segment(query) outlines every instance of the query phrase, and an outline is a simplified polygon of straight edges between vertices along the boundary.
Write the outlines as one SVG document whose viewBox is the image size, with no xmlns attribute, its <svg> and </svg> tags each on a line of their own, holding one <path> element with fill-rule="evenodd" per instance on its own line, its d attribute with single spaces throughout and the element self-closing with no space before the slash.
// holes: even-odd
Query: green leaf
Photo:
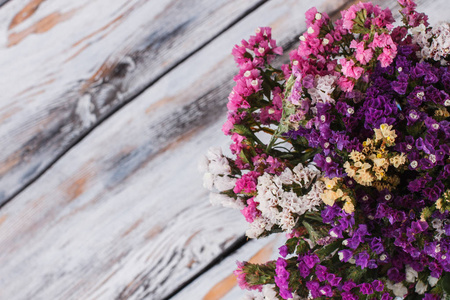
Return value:
<svg viewBox="0 0 450 300">
<path fill-rule="evenodd" d="M 319 257 L 325 257 L 329 255 L 338 248 L 341 243 L 338 241 L 336 241 L 328 245 L 317 251 L 316 252 L 317 255 L 319 255 Z"/>
<path fill-rule="evenodd" d="M 235 124 L 237 125 L 234 125 L 233 131 L 252 140 L 253 141 L 255 141 L 261 145 L 264 145 L 256 136 L 253 131 L 244 125 L 239 124 Z"/>
<path fill-rule="evenodd" d="M 450 295 L 450 273 L 446 273 L 445 275 L 441 277 L 440 282 L 441 285 L 444 291 L 449 295 Z"/>
<path fill-rule="evenodd" d="M 297 246 L 297 250 L 296 253 L 299 254 L 303 254 L 307 252 L 310 248 L 308 243 L 304 240 L 299 240 L 299 242 Z"/>
<path fill-rule="evenodd" d="M 314 230 L 314 227 L 307 222 L 305 221 L 302 222 L 302 223 L 306 229 L 308 231 L 310 240 L 314 243 L 316 242 L 316 240 L 320 238 L 319 234 Z"/>
<path fill-rule="evenodd" d="M 286 241 L 286 245 L 288 248 L 288 252 L 290 253 L 294 253 L 296 249 L 298 242 L 298 238 L 294 238 L 296 237 L 289 239 Z"/>
</svg>

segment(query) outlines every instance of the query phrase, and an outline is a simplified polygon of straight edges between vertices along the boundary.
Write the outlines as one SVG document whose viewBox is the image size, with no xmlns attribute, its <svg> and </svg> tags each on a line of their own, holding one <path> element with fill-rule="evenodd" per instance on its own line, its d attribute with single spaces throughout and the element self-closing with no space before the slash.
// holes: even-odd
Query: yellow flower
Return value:
<svg viewBox="0 0 450 300">
<path fill-rule="evenodd" d="M 330 190 L 324 190 L 324 191 L 320 196 L 320 197 L 325 204 L 331 206 L 333 206 L 335 202 L 336 197 L 336 193 L 334 191 Z"/>
<path fill-rule="evenodd" d="M 381 124 L 379 129 L 374 129 L 376 142 L 377 141 L 384 139 L 386 140 L 388 144 L 393 144 L 395 141 L 395 139 L 397 136 L 394 129 L 393 131 L 392 129 L 392 125 L 385 124 Z"/>
<path fill-rule="evenodd" d="M 362 170 L 367 170 L 371 168 L 372 166 L 368 163 L 364 163 L 361 167 Z"/>
<path fill-rule="evenodd" d="M 388 165 L 389 167 L 389 161 L 388 163 L 387 159 L 383 158 L 373 157 L 372 160 L 374 164 L 375 167 L 387 169 Z"/>
<path fill-rule="evenodd" d="M 385 174 L 382 169 L 378 168 L 375 171 L 375 175 L 377 179 L 378 180 L 382 180 Z"/>
<path fill-rule="evenodd" d="M 345 171 L 349 177 L 353 178 L 356 174 L 356 170 L 352 167 L 348 161 L 346 161 L 343 166 L 344 166 Z"/>
<path fill-rule="evenodd" d="M 436 202 L 436 208 L 440 210 L 442 209 L 442 198 L 439 198 Z"/>
<path fill-rule="evenodd" d="M 364 169 L 362 169 L 358 171 L 355 177 L 355 179 L 359 184 L 367 186 L 371 186 L 373 181 L 373 176 Z"/>
<path fill-rule="evenodd" d="M 353 213 L 355 208 L 354 207 L 353 203 L 350 201 L 346 201 L 343 207 L 344 211 L 349 214 Z"/>
<path fill-rule="evenodd" d="M 331 179 L 326 177 L 324 177 L 323 181 L 324 181 L 326 188 L 331 190 L 332 189 L 333 189 L 336 184 L 337 183 L 339 179 L 336 177 Z"/>
<path fill-rule="evenodd" d="M 397 155 L 391 158 L 390 159 L 390 163 L 396 168 L 397 168 L 402 165 L 405 164 L 406 160 L 404 153 L 399 154 L 401 155 Z"/>
<path fill-rule="evenodd" d="M 351 159 L 355 162 L 359 161 L 364 159 L 366 157 L 361 153 L 357 151 L 353 150 L 352 151 L 349 155 L 350 159 Z"/>
</svg>

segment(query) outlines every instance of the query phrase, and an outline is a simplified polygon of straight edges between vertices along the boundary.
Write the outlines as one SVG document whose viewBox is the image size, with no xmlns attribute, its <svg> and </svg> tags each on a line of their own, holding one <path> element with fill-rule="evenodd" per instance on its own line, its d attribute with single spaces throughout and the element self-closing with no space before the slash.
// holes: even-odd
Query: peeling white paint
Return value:
<svg viewBox="0 0 450 300">
<path fill-rule="evenodd" d="M 93 112 L 95 107 L 93 103 L 91 102 L 91 98 L 92 98 L 90 94 L 85 94 L 78 100 L 76 109 L 76 113 L 80 118 L 82 125 L 84 128 L 88 127 L 96 122 L 96 116 Z"/>
</svg>

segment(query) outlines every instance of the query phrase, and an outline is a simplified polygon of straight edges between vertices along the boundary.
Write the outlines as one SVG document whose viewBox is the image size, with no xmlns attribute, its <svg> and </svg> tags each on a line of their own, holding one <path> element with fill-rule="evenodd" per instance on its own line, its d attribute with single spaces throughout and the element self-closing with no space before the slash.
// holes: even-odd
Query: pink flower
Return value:
<svg viewBox="0 0 450 300">
<path fill-rule="evenodd" d="M 256 217 L 260 215 L 262 213 L 257 209 L 257 205 L 260 203 L 253 201 L 254 197 L 253 197 L 247 200 L 247 207 L 246 207 L 240 211 L 244 216 L 247 222 L 252 223 Z"/>
<path fill-rule="evenodd" d="M 317 7 L 313 7 L 306 11 L 305 15 L 307 26 L 309 26 L 315 19 L 315 17 L 318 12 L 316 8 Z"/>
<path fill-rule="evenodd" d="M 233 111 L 237 110 L 241 108 L 247 109 L 251 107 L 249 103 L 243 98 L 238 94 L 232 92 L 229 97 L 228 96 L 229 101 L 227 104 L 227 106 L 228 110 Z"/>
<path fill-rule="evenodd" d="M 338 80 L 338 84 L 342 91 L 349 92 L 353 91 L 354 83 L 351 79 L 344 76 L 341 76 Z"/>
<path fill-rule="evenodd" d="M 261 285 L 257 285 L 249 286 L 251 285 L 247 282 L 246 275 L 244 268 L 245 268 L 246 262 L 241 262 L 237 261 L 236 263 L 238 267 L 237 268 L 234 272 L 233 272 L 236 277 L 238 284 L 241 289 L 254 290 L 262 291 L 262 287 Z"/>
<path fill-rule="evenodd" d="M 393 58 L 396 56 L 391 54 L 393 53 L 389 50 L 384 49 L 382 53 L 378 56 L 378 60 L 380 61 L 382 67 L 386 67 L 390 65 L 393 61 Z"/>
<path fill-rule="evenodd" d="M 341 11 L 342 18 L 343 22 L 343 28 L 348 30 L 352 30 L 354 22 L 353 20 L 356 18 L 356 13 L 362 8 L 358 5 L 353 5 L 347 10 L 345 10 Z"/>
<path fill-rule="evenodd" d="M 355 58 L 363 65 L 365 65 L 372 59 L 373 55 L 373 51 L 370 49 L 365 49 L 365 42 L 363 41 L 359 42 L 359 43 L 355 40 L 353 40 L 350 45 L 350 47 L 356 49 L 356 53 Z"/>
<path fill-rule="evenodd" d="M 355 62 L 352 60 L 346 60 L 345 58 L 341 58 L 339 61 L 339 62 L 342 66 L 342 72 L 345 76 L 357 79 L 360 78 L 364 70 L 362 67 L 359 67 L 355 66 Z"/>
<path fill-rule="evenodd" d="M 383 49 L 383 52 L 378 56 L 378 60 L 380 61 L 382 67 L 386 67 L 390 65 L 395 57 L 396 57 L 397 51 L 397 47 L 396 45 L 389 34 L 384 33 L 380 35 L 377 33 L 375 33 L 373 42 L 369 45 L 372 49 L 381 48 Z"/>
<path fill-rule="evenodd" d="M 233 190 L 236 194 L 238 194 L 242 192 L 249 194 L 256 191 L 257 179 L 259 177 L 259 173 L 254 171 L 250 171 L 237 180 L 235 186 Z"/>
<path fill-rule="evenodd" d="M 233 133 L 231 139 L 232 139 L 234 143 L 230 145 L 230 150 L 231 150 L 233 154 L 239 154 L 243 148 L 244 148 L 242 143 L 244 139 L 246 138 L 236 133 Z"/>
<path fill-rule="evenodd" d="M 230 118 L 223 124 L 222 128 L 222 132 L 226 135 L 230 135 L 231 134 L 231 130 L 232 130 L 234 126 L 234 122 L 233 124 L 234 119 Z"/>
</svg>

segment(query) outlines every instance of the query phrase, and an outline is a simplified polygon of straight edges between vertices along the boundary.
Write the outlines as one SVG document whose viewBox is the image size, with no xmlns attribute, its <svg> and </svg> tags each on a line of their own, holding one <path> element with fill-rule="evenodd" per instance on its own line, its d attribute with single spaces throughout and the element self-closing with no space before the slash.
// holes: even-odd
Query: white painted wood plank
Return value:
<svg viewBox="0 0 450 300">
<path fill-rule="evenodd" d="M 76 141 L 81 136 L 94 126 L 103 118 L 125 103 L 196 49 L 215 36 L 261 0 L 219 0 L 215 1 L 201 0 L 178 1 L 174 0 L 76 0 L 13 0 L 0 7 L 0 204 L 35 178 Z"/>
<path fill-rule="evenodd" d="M 242 298 L 245 292 L 240 289 L 233 273 L 236 268 L 236 261 L 249 261 L 253 263 L 265 263 L 270 260 L 273 260 L 279 257 L 278 248 L 285 242 L 285 237 L 281 234 L 257 240 L 252 240 L 248 242 L 241 248 L 237 251 L 233 253 L 221 262 L 206 272 L 200 277 L 194 281 L 171 299 L 176 300 L 192 299 L 215 300 L 234 300 Z"/>
</svg>

